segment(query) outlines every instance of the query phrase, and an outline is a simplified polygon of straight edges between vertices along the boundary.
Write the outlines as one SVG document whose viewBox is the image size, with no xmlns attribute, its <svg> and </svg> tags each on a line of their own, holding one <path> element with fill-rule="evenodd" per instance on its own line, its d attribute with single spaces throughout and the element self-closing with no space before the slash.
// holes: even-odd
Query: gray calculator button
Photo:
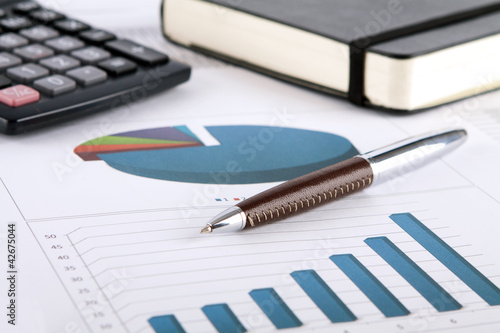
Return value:
<svg viewBox="0 0 500 333">
<path fill-rule="evenodd" d="M 82 49 L 71 52 L 71 55 L 76 58 L 87 64 L 94 64 L 102 60 L 109 58 L 111 55 L 110 53 L 100 48 L 91 46 L 92 47 L 87 47 Z"/>
<path fill-rule="evenodd" d="M 80 66 L 80 61 L 77 60 L 69 56 L 65 55 L 58 55 L 41 60 L 39 63 L 45 67 L 49 68 L 53 72 L 61 74 L 65 72 L 70 69 Z"/>
<path fill-rule="evenodd" d="M 66 33 L 73 34 L 75 34 L 81 31 L 86 30 L 90 28 L 91 27 L 86 24 L 82 23 L 82 22 L 71 19 L 65 19 L 67 20 L 63 20 L 55 22 L 54 25 L 56 28 Z"/>
<path fill-rule="evenodd" d="M 31 11 L 36 10 L 40 8 L 40 5 L 33 1 L 24 1 L 17 4 L 13 7 L 13 11 L 17 13 L 24 14 L 26 14 L 30 12 Z"/>
<path fill-rule="evenodd" d="M 37 42 L 41 42 L 45 40 L 59 36 L 59 34 L 56 30 L 49 27 L 43 26 L 37 26 L 26 29 L 20 31 L 19 34 L 27 38 L 32 41 Z"/>
<path fill-rule="evenodd" d="M 28 40 L 26 38 L 22 37 L 17 34 L 13 33 L 7 33 L 0 35 L 0 49 L 4 50 L 8 50 L 21 46 L 28 44 Z"/>
<path fill-rule="evenodd" d="M 35 80 L 43 77 L 48 75 L 49 71 L 45 68 L 41 66 L 34 64 L 27 64 L 7 69 L 6 73 L 8 77 L 14 80 L 18 81 L 22 83 L 29 83 Z"/>
<path fill-rule="evenodd" d="M 10 67 L 18 65 L 22 63 L 21 59 L 18 57 L 6 52 L 1 52 L 0 55 L 0 70 L 2 71 L 7 68 Z"/>
<path fill-rule="evenodd" d="M 124 39 L 107 42 L 105 45 L 106 48 L 114 52 L 138 62 L 149 65 L 154 65 L 168 62 L 169 59 L 167 55 L 152 49 L 128 40 L 122 40 Z"/>
<path fill-rule="evenodd" d="M 54 51 L 51 49 L 42 45 L 38 44 L 33 44 L 19 48 L 14 49 L 13 53 L 20 56 L 24 59 L 28 61 L 36 61 L 43 58 L 54 55 Z"/>
<path fill-rule="evenodd" d="M 34 88 L 45 94 L 53 96 L 59 95 L 76 89 L 76 85 L 75 81 L 65 76 L 59 75 L 54 75 L 34 81 Z"/>
<path fill-rule="evenodd" d="M 115 35 L 112 34 L 106 31 L 96 29 L 92 29 L 79 33 L 79 37 L 85 41 L 90 42 L 88 43 L 98 44 L 102 43 L 106 41 L 112 40 L 116 38 Z"/>
<path fill-rule="evenodd" d="M 15 31 L 32 26 L 33 24 L 29 19 L 25 17 L 16 16 L 12 16 L 0 20 L 0 26 L 5 29 L 8 30 Z"/>
<path fill-rule="evenodd" d="M 52 39 L 45 42 L 45 45 L 47 45 L 56 50 L 60 52 L 68 52 L 84 47 L 85 45 L 83 42 L 75 38 L 67 36 L 63 36 L 58 38 Z"/>
<path fill-rule="evenodd" d="M 79 84 L 83 86 L 87 86 L 95 84 L 107 80 L 107 73 L 104 71 L 97 68 L 93 66 L 85 66 L 67 71 L 66 75 L 76 80 Z"/>
</svg>

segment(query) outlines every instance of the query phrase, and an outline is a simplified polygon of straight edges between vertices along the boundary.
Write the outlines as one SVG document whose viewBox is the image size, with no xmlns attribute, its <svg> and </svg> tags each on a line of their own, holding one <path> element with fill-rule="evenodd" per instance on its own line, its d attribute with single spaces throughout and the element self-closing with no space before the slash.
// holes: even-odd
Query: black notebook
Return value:
<svg viewBox="0 0 500 333">
<path fill-rule="evenodd" d="M 500 0 L 265 0 L 164 0 L 162 11 L 164 35 L 171 40 L 194 49 L 285 80 L 344 97 L 357 104 L 396 110 L 411 111 L 433 107 L 500 87 Z"/>
</svg>

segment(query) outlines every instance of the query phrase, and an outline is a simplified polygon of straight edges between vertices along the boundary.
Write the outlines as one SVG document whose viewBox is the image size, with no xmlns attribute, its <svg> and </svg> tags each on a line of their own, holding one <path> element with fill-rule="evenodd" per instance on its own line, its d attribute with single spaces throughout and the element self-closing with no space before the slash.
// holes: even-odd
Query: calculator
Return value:
<svg viewBox="0 0 500 333">
<path fill-rule="evenodd" d="M 81 116 L 141 101 L 151 95 L 165 90 L 188 80 L 190 76 L 190 67 L 172 60 L 165 54 L 130 40 L 119 38 L 109 31 L 98 29 L 78 20 L 70 18 L 56 11 L 45 8 L 33 1 L 0 1 L 0 132 L 6 134 L 19 134 Z"/>
</svg>

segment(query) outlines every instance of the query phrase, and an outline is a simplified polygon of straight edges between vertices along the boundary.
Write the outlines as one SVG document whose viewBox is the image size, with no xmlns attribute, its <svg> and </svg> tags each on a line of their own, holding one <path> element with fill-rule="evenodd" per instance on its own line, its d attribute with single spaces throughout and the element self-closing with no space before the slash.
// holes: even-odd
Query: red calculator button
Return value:
<svg viewBox="0 0 500 333">
<path fill-rule="evenodd" d="M 11 87 L 0 90 L 0 102 L 12 107 L 16 107 L 36 102 L 41 98 L 39 92 L 27 86 L 23 85 L 17 85 Z"/>
</svg>

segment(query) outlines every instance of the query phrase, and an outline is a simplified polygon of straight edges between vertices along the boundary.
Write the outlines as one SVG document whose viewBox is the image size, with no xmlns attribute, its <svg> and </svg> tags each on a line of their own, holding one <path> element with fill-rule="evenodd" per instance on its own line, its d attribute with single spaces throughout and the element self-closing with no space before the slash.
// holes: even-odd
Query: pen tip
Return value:
<svg viewBox="0 0 500 333">
<path fill-rule="evenodd" d="M 209 225 L 205 226 L 201 231 L 202 235 L 203 234 L 211 233 L 212 231 L 212 227 Z"/>
</svg>

